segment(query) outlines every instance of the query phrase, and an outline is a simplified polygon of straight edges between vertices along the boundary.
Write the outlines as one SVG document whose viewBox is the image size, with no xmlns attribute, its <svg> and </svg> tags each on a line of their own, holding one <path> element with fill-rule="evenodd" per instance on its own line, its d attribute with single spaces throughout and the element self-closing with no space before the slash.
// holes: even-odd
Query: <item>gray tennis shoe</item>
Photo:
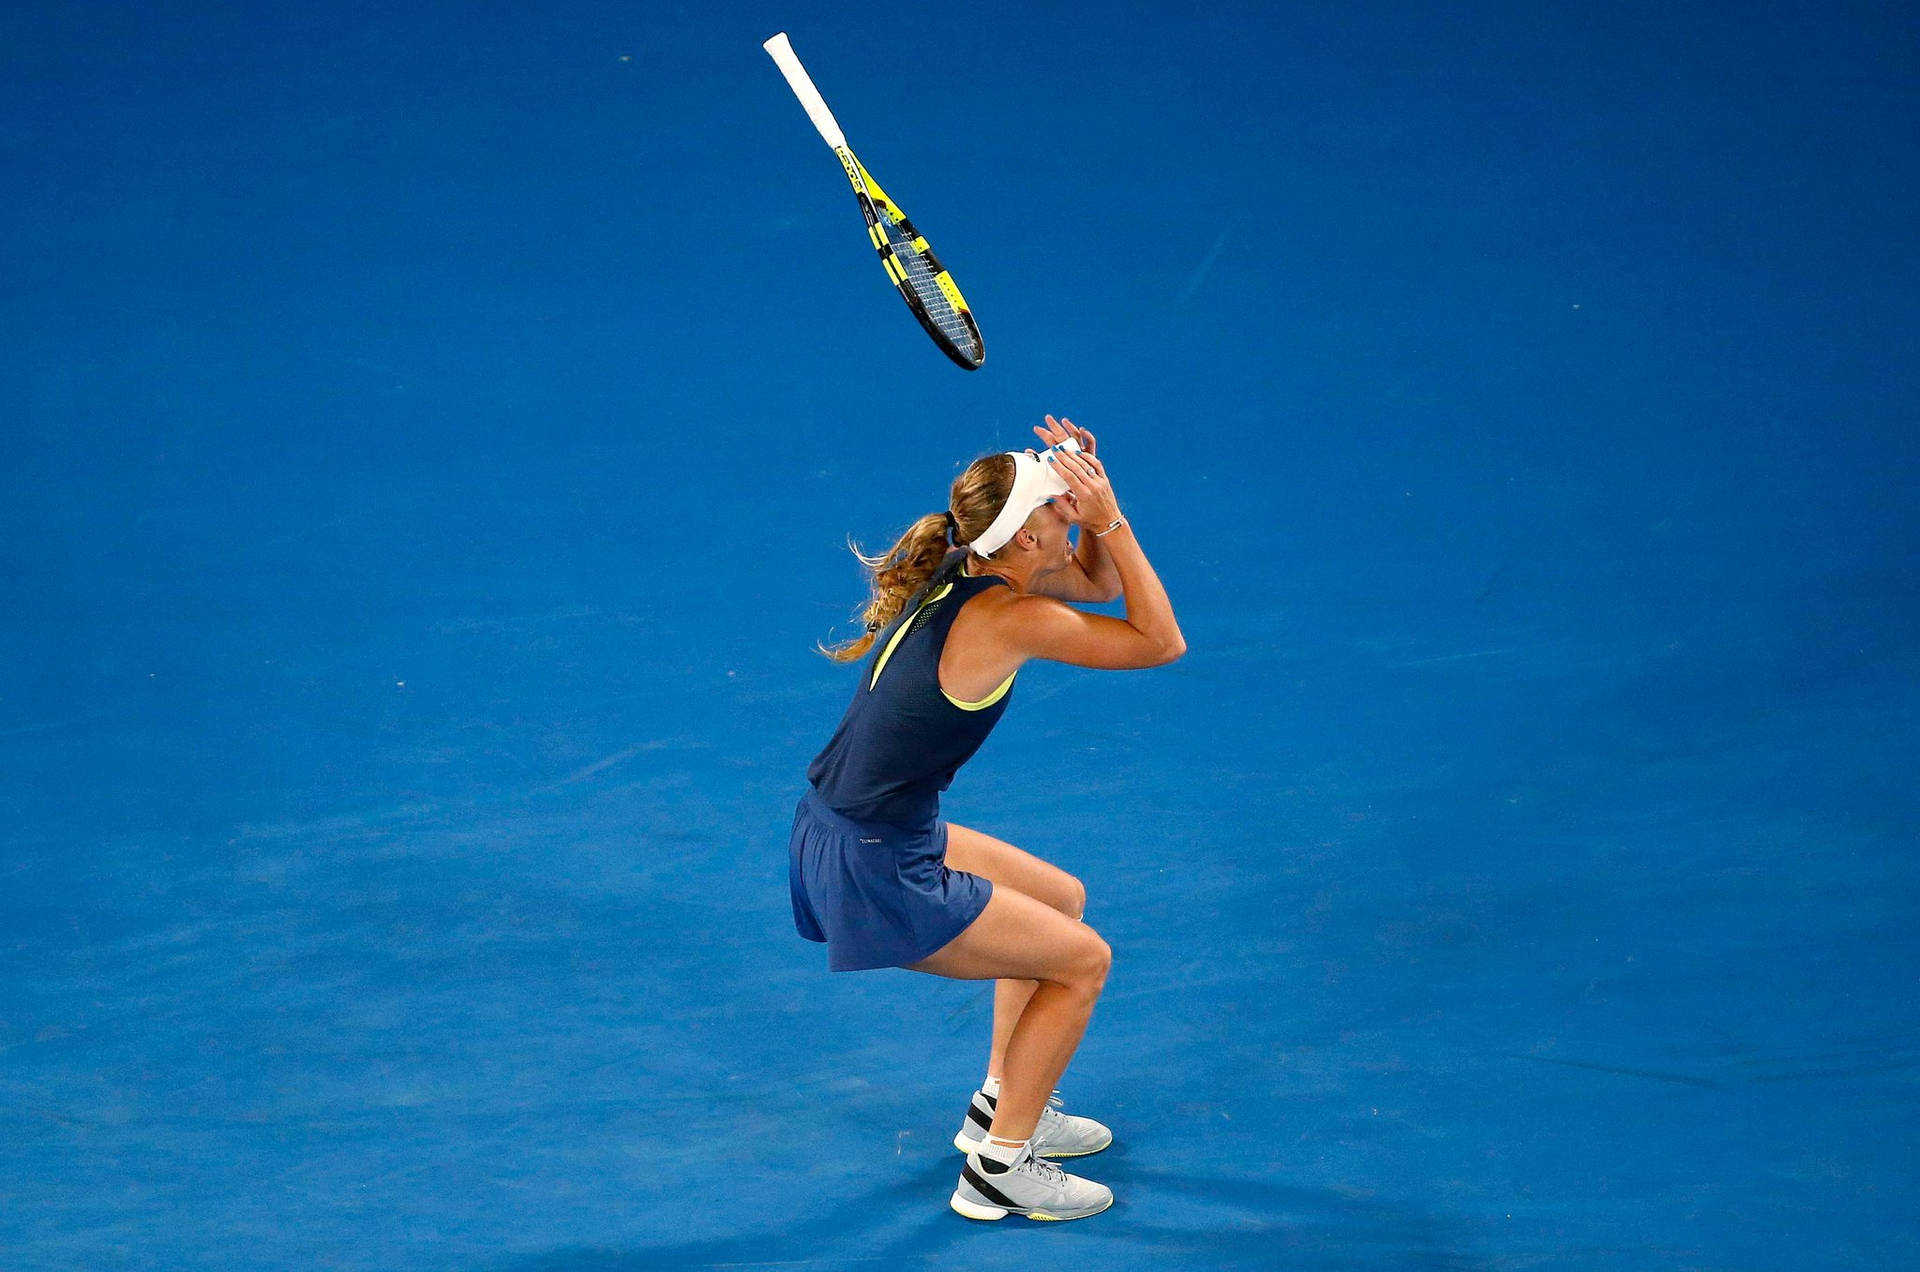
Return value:
<svg viewBox="0 0 1920 1272">
<path fill-rule="evenodd" d="M 1047 1158 L 1071 1158 L 1100 1152 L 1111 1145 L 1114 1136 L 1108 1127 L 1090 1118 L 1064 1114 L 1060 1111 L 1061 1101 L 1055 1094 L 1043 1110 L 1031 1140 L 1032 1151 L 1037 1156 Z M 955 1147 L 965 1153 L 976 1152 L 985 1141 L 997 1106 L 997 1099 L 977 1090 L 954 1141 Z"/>
<path fill-rule="evenodd" d="M 1029 1148 L 1011 1167 L 970 1152 L 950 1202 L 952 1209 L 971 1220 L 995 1221 L 1012 1214 L 1038 1221 L 1062 1221 L 1094 1216 L 1113 1204 L 1113 1193 L 1104 1185 L 1069 1174 L 1049 1161 L 1035 1157 Z"/>
</svg>

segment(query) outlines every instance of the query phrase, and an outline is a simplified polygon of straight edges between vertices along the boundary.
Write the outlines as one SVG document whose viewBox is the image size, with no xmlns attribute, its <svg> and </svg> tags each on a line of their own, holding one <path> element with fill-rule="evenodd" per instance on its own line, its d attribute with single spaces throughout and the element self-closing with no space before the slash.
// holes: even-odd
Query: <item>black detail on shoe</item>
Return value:
<svg viewBox="0 0 1920 1272">
<path fill-rule="evenodd" d="M 984 1198 L 992 1204 L 1023 1213 L 1028 1210 L 1013 1201 L 984 1178 L 970 1163 L 963 1167 L 962 1179 Z"/>
<path fill-rule="evenodd" d="M 1011 1165 L 982 1154 L 979 1157 L 981 1168 L 989 1174 L 997 1175 L 1006 1173 L 1012 1169 Z"/>
<path fill-rule="evenodd" d="M 970 1104 L 967 1114 L 967 1120 L 979 1127 L 983 1132 L 991 1128 L 992 1117 L 990 1113 L 983 1113 L 977 1104 Z"/>
</svg>

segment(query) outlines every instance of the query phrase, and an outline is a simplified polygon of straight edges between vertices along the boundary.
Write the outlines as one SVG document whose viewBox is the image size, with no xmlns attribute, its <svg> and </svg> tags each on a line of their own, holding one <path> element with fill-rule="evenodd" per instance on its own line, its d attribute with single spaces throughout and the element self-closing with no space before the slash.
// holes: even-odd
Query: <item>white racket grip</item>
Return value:
<svg viewBox="0 0 1920 1272">
<path fill-rule="evenodd" d="M 763 47 L 773 59 L 828 146 L 838 149 L 846 147 L 844 134 L 803 66 L 793 52 L 787 35 L 782 31 L 764 42 Z"/>
</svg>

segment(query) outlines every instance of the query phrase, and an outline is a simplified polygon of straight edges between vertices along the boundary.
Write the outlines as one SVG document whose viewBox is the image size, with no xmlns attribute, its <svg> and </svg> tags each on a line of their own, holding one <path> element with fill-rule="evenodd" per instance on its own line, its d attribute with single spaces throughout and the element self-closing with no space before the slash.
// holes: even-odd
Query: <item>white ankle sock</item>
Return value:
<svg viewBox="0 0 1920 1272">
<path fill-rule="evenodd" d="M 997 1100 L 1001 1093 L 1001 1081 L 998 1077 L 988 1076 L 980 1088 L 983 1094 Z"/>
<path fill-rule="evenodd" d="M 1007 1167 L 1014 1165 L 1027 1150 L 1031 1140 L 1023 1140 L 1011 1146 L 1000 1142 L 989 1135 L 975 1152 L 981 1157 Z"/>
</svg>

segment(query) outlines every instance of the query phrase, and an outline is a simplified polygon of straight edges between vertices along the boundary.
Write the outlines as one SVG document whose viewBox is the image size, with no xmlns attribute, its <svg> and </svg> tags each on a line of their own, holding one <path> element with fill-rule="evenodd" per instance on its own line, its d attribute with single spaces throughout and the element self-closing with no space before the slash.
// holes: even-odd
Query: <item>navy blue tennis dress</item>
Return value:
<svg viewBox="0 0 1920 1272">
<path fill-rule="evenodd" d="M 991 895 L 991 881 L 945 866 L 947 826 L 939 817 L 939 795 L 984 741 L 1007 707 L 1013 676 L 980 702 L 962 702 L 941 691 L 938 664 L 954 619 L 967 601 L 1004 580 L 961 574 L 965 552 L 956 552 L 895 622 L 879 633 L 852 700 L 833 738 L 809 767 L 810 786 L 796 809 L 790 843 L 790 888 L 795 925 L 801 937 L 829 945 L 829 968 L 840 971 L 911 965 L 943 948 L 979 916 Z"/>
</svg>

